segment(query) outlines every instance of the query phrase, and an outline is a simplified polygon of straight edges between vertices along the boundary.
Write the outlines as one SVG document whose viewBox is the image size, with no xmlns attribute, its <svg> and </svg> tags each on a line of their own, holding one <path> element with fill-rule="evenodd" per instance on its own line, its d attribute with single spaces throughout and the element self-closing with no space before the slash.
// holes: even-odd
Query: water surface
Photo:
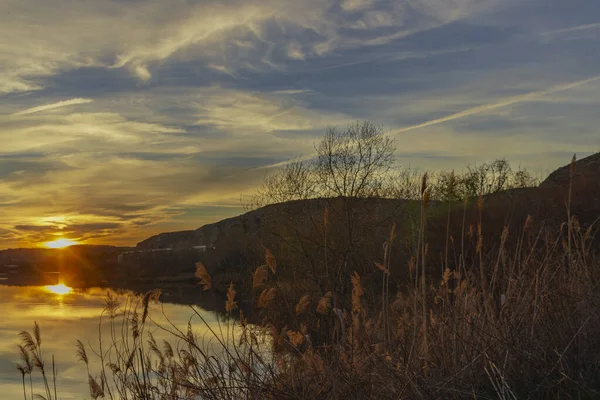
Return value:
<svg viewBox="0 0 600 400">
<path fill-rule="evenodd" d="M 21 375 L 16 368 L 19 357 L 17 345 L 20 343 L 18 335 L 20 331 L 26 330 L 31 332 L 35 320 L 40 325 L 42 337 L 42 347 L 47 364 L 51 364 L 51 356 L 54 355 L 58 369 L 58 399 L 80 399 L 89 398 L 86 367 L 77 360 L 75 349 L 76 339 L 81 340 L 86 346 L 90 344 L 97 349 L 100 317 L 104 310 L 107 289 L 74 290 L 69 292 L 63 288 L 49 288 L 42 286 L 0 286 L 0 398 L 4 400 L 23 399 Z M 152 306 L 151 317 L 162 326 L 166 324 L 166 318 L 184 330 L 193 313 L 189 306 L 167 303 Z M 207 327 L 196 318 L 192 320 L 194 330 L 201 336 L 205 335 L 207 343 L 213 339 Z M 211 327 L 219 329 L 217 314 L 195 307 Z M 170 337 L 151 322 L 148 327 L 158 340 Z M 122 303 L 132 294 L 111 292 Z M 40 380 L 34 382 L 34 393 L 43 394 Z M 93 376 L 98 373 L 98 363 L 91 362 Z M 34 377 L 40 375 L 34 372 Z"/>
</svg>

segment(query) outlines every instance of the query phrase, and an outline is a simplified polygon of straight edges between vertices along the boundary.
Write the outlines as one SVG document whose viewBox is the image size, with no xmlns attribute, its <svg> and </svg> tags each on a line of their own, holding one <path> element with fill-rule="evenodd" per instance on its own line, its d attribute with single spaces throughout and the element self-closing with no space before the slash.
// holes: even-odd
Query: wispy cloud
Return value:
<svg viewBox="0 0 600 400">
<path fill-rule="evenodd" d="M 20 116 L 35 113 L 41 112 L 74 105 L 85 104 L 93 102 L 93 99 L 79 98 L 73 98 L 73 99 L 61 101 L 55 103 L 43 105 L 31 108 L 12 114 L 14 116 Z"/>
<path fill-rule="evenodd" d="M 542 35 L 553 35 L 557 34 L 574 32 L 581 31 L 596 29 L 600 29 L 600 22 L 596 22 L 598 23 L 595 23 L 580 25 L 566 28 L 558 29 L 542 33 L 544 34 Z"/>
<path fill-rule="evenodd" d="M 280 90 L 277 90 L 272 93 L 283 94 L 290 94 L 288 95 L 301 94 L 309 93 L 313 92 L 311 90 L 301 89 L 284 89 Z"/>
<path fill-rule="evenodd" d="M 537 98 L 560 92 L 566 91 L 575 88 L 600 81 L 600 76 L 596 76 L 591 78 L 574 82 L 554 86 L 550 88 L 507 98 L 501 101 L 471 108 L 444 117 L 438 118 L 421 123 L 392 130 L 393 135 L 406 132 L 448 122 L 486 112 L 492 111 L 500 108 L 507 107 L 519 103 L 533 100 Z"/>
<path fill-rule="evenodd" d="M 256 93 L 248 91 L 235 90 L 216 87 L 200 90 L 201 102 L 197 103 L 198 116 L 197 125 L 213 125 L 235 136 L 247 136 L 252 133 L 258 132 L 262 135 L 272 132 L 293 131 L 307 131 L 346 122 L 349 117 L 339 113 L 327 113 L 316 110 L 310 110 L 299 100 L 288 94 L 305 93 L 309 91 L 284 91 L 269 93 Z"/>
<path fill-rule="evenodd" d="M 347 49 L 356 49 L 369 45 L 380 45 L 458 20 L 477 10 L 480 4 L 493 5 L 495 1 L 455 0 L 442 5 L 436 0 L 364 1 L 351 0 L 343 3 L 341 13 L 335 11 L 341 8 L 337 0 L 307 0 L 301 1 L 257 0 L 222 2 L 208 0 L 195 2 L 151 0 L 142 2 L 117 2 L 102 0 L 74 4 L 66 0 L 57 0 L 50 6 L 26 6 L 30 0 L 23 0 L 23 5 L 28 11 L 13 10 L 9 2 L 0 14 L 0 37 L 15 37 L 14 32 L 19 32 L 19 40 L 7 41 L 0 45 L 0 93 L 39 90 L 45 88 L 42 78 L 83 67 L 125 68 L 143 82 L 149 82 L 157 65 L 166 59 L 195 60 L 201 65 L 219 70 L 233 76 L 240 70 L 283 70 L 286 63 L 304 61 Z"/>
</svg>

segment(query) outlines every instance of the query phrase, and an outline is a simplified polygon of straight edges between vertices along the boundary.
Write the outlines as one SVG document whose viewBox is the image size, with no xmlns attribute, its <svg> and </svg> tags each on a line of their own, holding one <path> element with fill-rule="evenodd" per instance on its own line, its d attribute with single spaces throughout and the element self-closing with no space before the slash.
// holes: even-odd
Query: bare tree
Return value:
<svg viewBox="0 0 600 400">
<path fill-rule="evenodd" d="M 384 197 L 388 198 L 412 200 L 418 200 L 421 195 L 420 191 L 421 177 L 422 174 L 416 168 L 406 167 L 408 168 L 401 167 L 396 171 L 395 171 L 390 175 L 389 182 L 386 186 L 388 190 L 384 193 Z"/>
<path fill-rule="evenodd" d="M 531 174 L 528 170 L 524 169 L 519 166 L 518 170 L 514 172 L 512 179 L 512 186 L 516 188 L 534 187 L 539 185 L 540 181 Z"/>
<path fill-rule="evenodd" d="M 503 159 L 498 159 L 493 161 L 481 164 L 480 166 L 467 166 L 467 170 L 462 173 L 447 172 L 443 171 L 435 175 L 433 186 L 433 197 L 435 200 L 450 201 L 455 201 L 467 198 L 473 198 L 481 195 L 485 195 L 511 189 L 536 186 L 538 182 L 528 171 L 520 167 L 515 172 L 507 160 Z"/>
<path fill-rule="evenodd" d="M 312 198 L 317 195 L 317 183 L 315 180 L 314 167 L 312 164 L 302 161 L 292 161 L 283 165 L 278 169 L 265 175 L 263 183 L 257 190 L 255 194 L 248 198 L 241 197 L 240 201 L 246 211 L 254 210 L 269 204 L 277 203 L 281 203 L 294 200 L 300 200 Z"/>
<path fill-rule="evenodd" d="M 453 170 L 451 172 L 443 171 L 437 174 L 435 182 L 432 184 L 433 188 L 434 198 L 438 200 L 449 202 L 461 200 L 466 196 L 465 189 L 462 183 L 462 177 Z"/>
<path fill-rule="evenodd" d="M 367 121 L 349 125 L 346 129 L 329 128 L 324 136 L 315 146 L 316 156 L 306 161 L 292 161 L 271 172 L 265 176 L 263 183 L 254 196 L 247 198 L 241 196 L 240 202 L 247 211 L 259 208 L 268 204 L 320 197 L 339 197 L 360 198 L 393 196 L 394 190 L 390 189 L 395 185 L 392 172 L 394 167 L 394 141 L 383 133 L 383 127 Z M 408 175 L 403 177 L 408 180 Z"/>
<path fill-rule="evenodd" d="M 316 196 L 317 189 L 312 165 L 303 161 L 293 161 L 284 165 L 276 172 L 266 176 L 263 184 L 258 191 L 259 196 L 266 198 L 270 203 L 286 202 L 286 201 L 307 199 Z"/>
<path fill-rule="evenodd" d="M 390 172 L 394 166 L 394 141 L 383 133 L 383 128 L 370 122 L 350 124 L 345 130 L 330 128 L 322 139 L 315 147 L 317 154 L 315 165 L 317 178 L 323 195 L 327 197 L 372 197 L 380 195 Z"/>
</svg>

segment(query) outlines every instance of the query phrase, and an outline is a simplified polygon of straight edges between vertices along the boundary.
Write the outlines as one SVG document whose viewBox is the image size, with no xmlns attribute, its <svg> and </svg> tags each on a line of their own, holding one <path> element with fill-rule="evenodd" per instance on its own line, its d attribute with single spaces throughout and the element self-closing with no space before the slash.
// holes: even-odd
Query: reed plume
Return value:
<svg viewBox="0 0 600 400">
<path fill-rule="evenodd" d="M 227 293 L 227 297 L 226 304 L 225 308 L 227 312 L 231 312 L 233 310 L 237 308 L 237 302 L 233 299 L 235 299 L 236 292 L 234 288 L 233 282 L 230 282 Z"/>
<path fill-rule="evenodd" d="M 257 307 L 260 308 L 264 308 L 268 307 L 271 302 L 273 301 L 276 296 L 276 289 L 274 288 L 265 288 L 261 293 L 257 302 Z"/>
<path fill-rule="evenodd" d="M 317 313 L 325 315 L 326 314 L 331 310 L 331 305 L 333 293 L 329 291 L 322 297 L 321 297 L 319 301 L 316 309 Z"/>
<path fill-rule="evenodd" d="M 296 315 L 300 315 L 304 313 L 308 308 L 310 304 L 309 296 L 308 295 L 304 295 L 299 301 L 296 306 L 295 309 Z"/>
<path fill-rule="evenodd" d="M 266 250 L 265 248 L 265 262 L 273 274 L 275 274 L 277 266 L 276 260 L 274 256 L 271 251 L 267 248 Z"/>
<path fill-rule="evenodd" d="M 258 289 L 262 287 L 266 284 L 268 276 L 269 267 L 266 265 L 262 265 L 256 269 L 253 275 L 253 281 L 252 285 L 254 290 Z"/>
<path fill-rule="evenodd" d="M 201 262 L 197 262 L 196 265 L 196 270 L 195 275 L 200 281 L 200 285 L 204 286 L 203 287 L 203 290 L 206 291 L 210 289 L 212 284 L 210 275 L 209 274 L 206 268 Z"/>
</svg>

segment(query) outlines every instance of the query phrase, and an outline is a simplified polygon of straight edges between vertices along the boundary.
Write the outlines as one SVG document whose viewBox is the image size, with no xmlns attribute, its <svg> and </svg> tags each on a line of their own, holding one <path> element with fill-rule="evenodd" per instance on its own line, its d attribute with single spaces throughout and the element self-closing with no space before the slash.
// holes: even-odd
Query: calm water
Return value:
<svg viewBox="0 0 600 400">
<path fill-rule="evenodd" d="M 96 349 L 98 342 L 99 318 L 104 308 L 107 289 L 92 289 L 84 291 L 73 291 L 67 294 L 56 294 L 43 287 L 20 287 L 0 285 L 0 400 L 23 399 L 21 376 L 15 366 L 19 359 L 17 346 L 19 343 L 18 332 L 25 330 L 32 332 L 34 320 L 41 326 L 42 347 L 47 364 L 51 364 L 51 355 L 54 354 L 58 369 L 58 398 L 63 399 L 80 399 L 89 398 L 85 366 L 75 358 L 75 345 L 77 338 L 85 344 L 91 343 Z M 154 320 L 162 325 L 167 321 L 161 312 L 176 325 L 184 330 L 193 313 L 189 306 L 165 303 L 161 305 L 154 305 L 151 314 Z M 210 326 L 217 328 L 218 324 L 216 314 L 197 308 Z M 194 329 L 201 337 L 205 334 L 209 337 L 207 327 L 195 318 Z M 158 340 L 168 337 L 152 323 L 148 328 Z M 41 385 L 34 382 L 34 393 L 43 394 Z M 97 375 L 97 363 L 93 363 L 92 375 Z M 126 295 L 113 293 L 124 302 Z"/>
</svg>

